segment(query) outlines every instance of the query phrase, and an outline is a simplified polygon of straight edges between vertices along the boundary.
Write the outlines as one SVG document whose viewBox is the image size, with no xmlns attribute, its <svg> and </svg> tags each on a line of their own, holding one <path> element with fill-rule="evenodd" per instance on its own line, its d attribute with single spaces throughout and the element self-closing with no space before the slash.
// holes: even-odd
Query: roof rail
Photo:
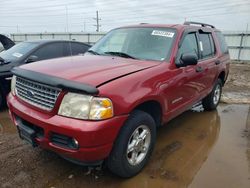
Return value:
<svg viewBox="0 0 250 188">
<path fill-rule="evenodd" d="M 198 22 L 186 21 L 185 20 L 184 25 L 201 25 L 203 27 L 208 27 L 215 28 L 215 26 L 209 24 Z"/>
</svg>

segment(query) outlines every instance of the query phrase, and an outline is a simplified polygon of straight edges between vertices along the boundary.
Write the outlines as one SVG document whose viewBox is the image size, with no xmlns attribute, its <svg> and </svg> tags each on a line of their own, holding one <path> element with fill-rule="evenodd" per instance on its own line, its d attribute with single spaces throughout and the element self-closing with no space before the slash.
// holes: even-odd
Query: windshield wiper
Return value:
<svg viewBox="0 0 250 188">
<path fill-rule="evenodd" d="M 95 55 L 100 55 L 98 52 L 91 50 L 86 51 Z"/>
<path fill-rule="evenodd" d="M 135 59 L 139 59 L 137 58 L 136 58 L 130 55 L 123 52 L 118 52 L 106 51 L 108 52 L 104 52 L 104 54 L 108 54 L 121 57 Z"/>
</svg>

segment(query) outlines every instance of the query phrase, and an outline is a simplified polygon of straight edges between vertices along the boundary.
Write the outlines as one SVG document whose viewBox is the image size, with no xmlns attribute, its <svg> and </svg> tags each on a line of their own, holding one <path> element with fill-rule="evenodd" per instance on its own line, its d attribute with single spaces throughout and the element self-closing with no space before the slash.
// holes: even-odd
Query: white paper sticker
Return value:
<svg viewBox="0 0 250 188">
<path fill-rule="evenodd" d="M 202 41 L 199 42 L 200 46 L 200 50 L 203 51 L 203 45 Z"/>
<path fill-rule="evenodd" d="M 151 34 L 152 35 L 162 36 L 167 37 L 173 38 L 174 34 L 173 32 L 162 31 L 158 30 L 153 30 Z"/>
<path fill-rule="evenodd" d="M 23 54 L 17 52 L 15 53 L 11 54 L 15 57 L 19 58 L 23 56 Z"/>
</svg>

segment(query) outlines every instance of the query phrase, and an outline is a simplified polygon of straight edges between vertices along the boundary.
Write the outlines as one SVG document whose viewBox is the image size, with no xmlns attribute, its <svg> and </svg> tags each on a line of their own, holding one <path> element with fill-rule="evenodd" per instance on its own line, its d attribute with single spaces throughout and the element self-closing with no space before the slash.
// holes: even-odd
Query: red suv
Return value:
<svg viewBox="0 0 250 188">
<path fill-rule="evenodd" d="M 33 145 L 54 151 L 66 159 L 79 164 L 92 165 L 97 165 L 104 162 L 112 172 L 122 177 L 130 177 L 135 175 L 145 166 L 152 152 L 156 139 L 156 128 L 164 124 L 173 118 L 192 107 L 197 102 L 201 101 L 205 110 L 215 110 L 220 100 L 221 91 L 228 75 L 229 65 L 229 53 L 221 32 L 211 25 L 194 22 L 186 22 L 182 25 L 161 25 L 143 24 L 118 28 L 111 31 L 100 40 L 84 55 L 42 61 L 26 65 L 13 69 L 11 92 L 8 96 L 8 102 L 11 118 L 17 127 L 20 137 Z"/>
</svg>

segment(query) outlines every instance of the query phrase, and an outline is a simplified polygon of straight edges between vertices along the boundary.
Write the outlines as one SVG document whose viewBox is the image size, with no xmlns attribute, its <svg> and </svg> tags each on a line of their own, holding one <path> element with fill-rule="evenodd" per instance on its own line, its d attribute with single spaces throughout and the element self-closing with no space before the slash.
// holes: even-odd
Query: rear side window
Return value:
<svg viewBox="0 0 250 188">
<path fill-rule="evenodd" d="M 66 47 L 67 54 L 70 55 L 75 55 L 84 54 L 89 48 L 89 46 L 79 43 L 75 42 L 67 42 L 69 43 L 65 43 Z"/>
<path fill-rule="evenodd" d="M 224 37 L 222 33 L 218 31 L 216 32 L 215 33 L 219 42 L 220 49 L 223 54 L 227 54 L 228 52 L 228 48 Z"/>
<path fill-rule="evenodd" d="M 202 55 L 202 59 L 207 59 L 205 58 L 213 57 L 215 53 L 214 41 L 213 40 L 212 35 L 209 33 L 199 33 L 199 36 L 200 42 L 199 42 L 201 54 Z"/>
<path fill-rule="evenodd" d="M 63 43 L 51 43 L 43 46 L 31 55 L 34 55 L 38 57 L 38 60 L 42 60 L 54 58 L 65 56 L 64 55 Z"/>
</svg>

